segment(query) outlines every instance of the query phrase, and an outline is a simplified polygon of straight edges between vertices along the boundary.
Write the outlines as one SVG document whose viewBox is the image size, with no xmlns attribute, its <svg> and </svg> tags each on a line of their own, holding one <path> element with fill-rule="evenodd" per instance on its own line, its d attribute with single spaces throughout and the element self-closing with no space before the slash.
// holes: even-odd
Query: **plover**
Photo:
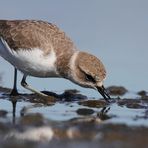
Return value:
<svg viewBox="0 0 148 148">
<path fill-rule="evenodd" d="M 107 102 L 110 98 L 109 94 L 106 91 L 103 85 L 103 82 L 106 76 L 106 71 L 104 66 L 100 60 L 95 56 L 83 51 L 78 50 L 74 44 L 68 36 L 54 24 L 39 20 L 0 20 L 0 54 L 3 58 L 14 66 L 15 73 L 14 74 L 14 85 L 11 94 L 13 95 L 17 94 L 17 85 L 16 87 L 17 79 L 17 69 L 23 73 L 23 77 L 21 83 L 22 86 L 31 91 L 43 96 L 47 96 L 41 92 L 36 90 L 26 83 L 26 76 L 43 77 L 41 78 L 50 77 L 58 77 L 67 79 L 83 87 L 97 89 Z"/>
</svg>

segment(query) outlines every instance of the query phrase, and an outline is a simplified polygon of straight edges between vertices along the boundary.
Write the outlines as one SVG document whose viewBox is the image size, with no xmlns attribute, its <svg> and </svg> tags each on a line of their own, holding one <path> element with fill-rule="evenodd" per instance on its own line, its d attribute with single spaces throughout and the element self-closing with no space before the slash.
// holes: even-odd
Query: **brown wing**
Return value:
<svg viewBox="0 0 148 148">
<path fill-rule="evenodd" d="M 65 50 L 65 52 L 68 50 L 73 49 L 74 45 L 70 39 L 66 36 L 64 32 L 60 30 L 57 26 L 47 22 L 42 21 L 28 20 L 16 20 L 10 21 L 4 20 L 0 20 L 0 36 L 4 38 L 7 42 L 11 49 L 16 50 L 16 51 L 21 48 L 22 49 L 27 50 L 33 48 L 39 48 L 43 50 L 49 51 L 51 47 L 51 46 L 58 52 L 62 51 L 60 50 Z"/>
</svg>

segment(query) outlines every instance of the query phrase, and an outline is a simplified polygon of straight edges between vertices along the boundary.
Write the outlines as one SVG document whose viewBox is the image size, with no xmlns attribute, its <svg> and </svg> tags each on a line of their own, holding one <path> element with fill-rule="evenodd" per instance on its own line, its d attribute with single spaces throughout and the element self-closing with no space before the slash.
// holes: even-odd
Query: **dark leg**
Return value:
<svg viewBox="0 0 148 148">
<path fill-rule="evenodd" d="M 13 124 L 15 124 L 16 112 L 16 105 L 17 101 L 12 99 L 12 105 L 13 109 L 12 114 L 13 112 L 12 120 Z"/>
<path fill-rule="evenodd" d="M 22 80 L 21 83 L 22 86 L 27 89 L 34 93 L 35 93 L 41 96 L 47 96 L 47 95 L 33 88 L 26 83 L 26 76 L 24 75 Z"/>
<path fill-rule="evenodd" d="M 19 95 L 18 91 L 17 90 L 17 70 L 18 69 L 14 68 L 14 83 L 13 88 L 10 94 L 11 96 L 15 96 Z"/>
</svg>

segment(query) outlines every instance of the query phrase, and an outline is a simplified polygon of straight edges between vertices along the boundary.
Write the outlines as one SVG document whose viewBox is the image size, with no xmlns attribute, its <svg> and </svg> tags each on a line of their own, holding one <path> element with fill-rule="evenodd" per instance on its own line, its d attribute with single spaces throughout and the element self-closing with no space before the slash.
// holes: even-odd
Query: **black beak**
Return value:
<svg viewBox="0 0 148 148">
<path fill-rule="evenodd" d="M 108 103 L 110 103 L 110 99 L 111 99 L 109 95 L 103 85 L 101 87 L 97 87 L 98 92 L 99 92 Z"/>
</svg>

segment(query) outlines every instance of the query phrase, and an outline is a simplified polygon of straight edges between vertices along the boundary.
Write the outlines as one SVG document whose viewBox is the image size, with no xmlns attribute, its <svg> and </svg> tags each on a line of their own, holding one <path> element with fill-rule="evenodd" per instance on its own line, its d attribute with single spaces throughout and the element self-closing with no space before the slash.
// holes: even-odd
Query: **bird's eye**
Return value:
<svg viewBox="0 0 148 148">
<path fill-rule="evenodd" d="M 96 83 L 96 81 L 91 75 L 85 74 L 85 79 L 90 82 Z"/>
</svg>

